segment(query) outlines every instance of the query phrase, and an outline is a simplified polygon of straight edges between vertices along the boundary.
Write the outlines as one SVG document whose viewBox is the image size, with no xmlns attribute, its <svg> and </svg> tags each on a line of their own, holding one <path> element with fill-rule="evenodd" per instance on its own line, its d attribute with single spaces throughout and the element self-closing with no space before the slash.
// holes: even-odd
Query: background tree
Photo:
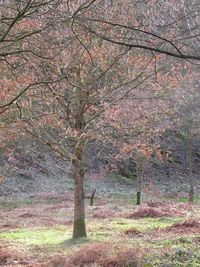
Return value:
<svg viewBox="0 0 200 267">
<path fill-rule="evenodd" d="M 174 120 L 174 129 L 179 136 L 185 151 L 186 155 L 186 161 L 185 163 L 186 173 L 188 177 L 189 185 L 189 189 L 188 200 L 193 202 L 194 196 L 194 191 L 193 168 L 193 155 L 194 145 L 198 142 L 200 133 L 199 107 L 199 95 L 198 84 L 196 75 L 192 75 L 190 72 L 190 79 L 181 84 L 179 88 L 174 92 L 174 110 L 176 111 L 173 118 Z"/>
<path fill-rule="evenodd" d="M 167 105 L 168 103 L 166 99 L 159 99 L 159 97 L 156 93 L 153 97 L 153 91 L 148 88 L 148 92 L 145 88 L 146 84 L 143 84 L 144 88 L 139 88 L 130 93 L 129 98 L 122 101 L 106 111 L 105 114 L 105 120 L 109 126 L 105 132 L 104 137 L 105 146 L 108 146 L 109 142 L 116 148 L 115 152 L 111 156 L 115 155 L 117 162 L 125 158 L 133 163 L 134 163 L 136 169 L 137 185 L 137 204 L 140 204 L 141 200 L 142 183 L 146 169 L 151 163 L 162 159 L 161 151 L 160 138 L 164 131 L 170 127 L 168 119 L 166 117 L 167 111 Z M 135 176 L 133 172 L 131 176 Z"/>
</svg>

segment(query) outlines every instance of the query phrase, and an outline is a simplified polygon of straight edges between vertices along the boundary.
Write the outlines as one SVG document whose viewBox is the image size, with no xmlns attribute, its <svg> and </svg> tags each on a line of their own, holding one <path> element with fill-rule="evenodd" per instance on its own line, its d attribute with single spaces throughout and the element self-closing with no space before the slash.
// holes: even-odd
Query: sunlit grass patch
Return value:
<svg viewBox="0 0 200 267">
<path fill-rule="evenodd" d="M 162 217 L 164 218 L 150 218 L 134 219 L 130 219 L 118 218 L 114 221 L 112 223 L 112 227 L 119 229 L 128 229 L 129 227 L 133 227 L 139 230 L 144 232 L 147 231 L 159 228 L 163 228 L 171 225 L 178 222 L 182 221 L 184 219 L 177 217 L 171 217 L 167 218 Z"/>
<path fill-rule="evenodd" d="M 45 245 L 53 245 L 58 244 L 71 237 L 71 229 L 65 228 L 67 227 L 63 227 L 59 226 L 61 227 L 51 228 L 42 228 L 33 230 L 31 229 L 22 229 L 15 231 L 0 233 L 0 238 L 3 239 L 11 240 L 15 242 L 15 241 L 29 245 L 36 245 L 40 246 Z"/>
<path fill-rule="evenodd" d="M 135 229 L 145 234 L 145 233 L 158 228 L 164 228 L 172 225 L 181 221 L 183 220 L 180 218 L 145 218 L 138 220 L 129 219 L 121 218 L 115 218 L 111 220 L 97 221 L 93 221 L 92 223 L 88 223 L 88 238 L 94 241 L 103 241 L 114 240 L 116 241 L 122 238 L 128 238 L 128 235 L 125 235 L 125 232 L 130 229 Z M 137 239 L 140 244 L 142 242 L 141 238 L 139 238 L 135 237 L 135 242 Z"/>
</svg>

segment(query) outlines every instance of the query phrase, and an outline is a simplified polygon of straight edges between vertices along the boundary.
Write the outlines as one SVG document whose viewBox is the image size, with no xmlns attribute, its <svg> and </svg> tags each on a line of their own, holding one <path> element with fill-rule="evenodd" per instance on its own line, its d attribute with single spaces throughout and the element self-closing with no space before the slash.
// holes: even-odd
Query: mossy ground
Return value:
<svg viewBox="0 0 200 267">
<path fill-rule="evenodd" d="M 145 260 L 145 266 L 182 266 L 195 267 L 200 266 L 200 233 L 182 234 L 162 234 L 162 230 L 172 225 L 186 220 L 188 216 L 191 216 L 191 208 L 196 217 L 199 217 L 199 204 L 194 204 L 184 216 L 178 216 L 155 218 L 128 219 L 125 215 L 139 208 L 131 203 L 130 199 L 108 198 L 110 199 L 100 198 L 95 200 L 95 206 L 91 207 L 87 206 L 87 226 L 88 238 L 79 240 L 78 242 L 71 240 L 72 232 L 72 198 L 68 196 L 61 199 L 52 197 L 38 200 L 34 199 L 30 199 L 15 201 L 13 200 L 1 201 L 0 215 L 1 223 L 0 235 L 1 243 L 8 246 L 9 250 L 16 250 L 24 252 L 23 256 L 27 261 L 27 267 L 32 261 L 34 266 L 38 262 L 46 262 L 55 255 L 70 255 L 83 248 L 89 244 L 93 245 L 107 243 L 129 249 L 140 246 L 141 251 L 146 251 L 144 256 Z M 130 236 L 125 233 L 130 229 L 136 229 L 141 235 Z M 160 228 L 161 235 L 156 234 Z M 175 203 L 180 200 L 175 199 Z"/>
</svg>

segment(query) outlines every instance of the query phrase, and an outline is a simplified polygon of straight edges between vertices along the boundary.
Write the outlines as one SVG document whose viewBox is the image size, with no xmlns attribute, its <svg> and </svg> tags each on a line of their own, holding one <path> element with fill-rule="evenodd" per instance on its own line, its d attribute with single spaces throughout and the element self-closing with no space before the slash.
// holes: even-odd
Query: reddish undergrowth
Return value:
<svg viewBox="0 0 200 267">
<path fill-rule="evenodd" d="M 123 267 L 129 265 L 133 267 L 142 267 L 143 265 L 141 259 L 141 253 L 139 249 L 124 250 L 117 246 L 113 246 L 107 243 L 102 243 L 104 244 L 89 245 L 79 250 L 79 251 L 68 257 L 57 257 L 51 260 L 45 267 L 73 267 L 77 266 L 82 267 L 91 266 L 95 263 L 95 266 L 104 267 Z"/>
<path fill-rule="evenodd" d="M 164 228 L 160 228 L 146 232 L 142 232 L 134 228 L 129 229 L 124 232 L 125 234 L 131 238 L 136 238 L 140 237 L 147 241 L 147 240 L 151 240 L 156 239 L 154 240 L 166 238 L 166 236 L 170 237 L 187 235 L 185 236 L 195 235 L 200 233 L 200 219 L 196 218 L 191 218 L 182 222 L 173 224 L 173 225 Z M 200 240 L 199 238 L 195 238 L 197 239 L 194 239 L 194 242 L 198 243 Z"/>
<path fill-rule="evenodd" d="M 28 263 L 29 262 L 24 259 L 25 257 L 23 253 L 23 252 L 17 250 L 12 248 L 12 247 L 8 241 L 1 240 L 0 249 L 0 266 L 26 266 Z"/>
<path fill-rule="evenodd" d="M 0 215 L 1 219 L 7 222 L 0 225 L 0 231 L 6 231 L 15 229 L 23 227 L 28 224 L 28 227 L 43 226 L 47 227 L 57 225 L 57 224 L 62 225 L 72 224 L 72 218 L 65 215 L 61 216 L 57 213 L 63 214 L 67 211 L 71 212 L 73 207 L 72 203 L 72 199 L 65 195 L 58 196 L 57 194 L 42 194 L 40 195 L 35 195 L 30 197 L 35 200 L 33 203 L 26 204 L 26 202 L 9 207 L 8 208 L 0 209 Z M 13 203 L 13 199 L 9 199 L 5 202 L 2 198 L 2 203 L 10 203 L 9 202 Z M 35 202 L 36 199 L 40 201 Z"/>
<path fill-rule="evenodd" d="M 170 217 L 180 217 L 185 216 L 189 213 L 195 212 L 194 211 L 192 205 L 187 203 L 181 203 L 163 202 L 150 202 L 141 206 L 135 211 L 125 215 L 126 218 L 131 218 L 135 219 L 144 218 L 151 218 Z"/>
<path fill-rule="evenodd" d="M 190 218 L 192 219 L 187 219 L 186 221 L 174 224 L 171 226 L 167 227 L 162 231 L 174 233 L 177 234 L 188 234 L 186 235 L 195 234 L 199 234 L 200 232 L 200 220 L 196 218 Z"/>
<path fill-rule="evenodd" d="M 142 237 L 143 235 L 143 233 L 137 229 L 136 228 L 133 228 L 126 230 L 125 233 L 127 235 L 130 237 Z"/>
<path fill-rule="evenodd" d="M 1 224 L 0 227 L 0 232 L 8 232 L 6 231 L 10 230 L 18 229 L 20 227 L 18 225 L 10 223 L 4 223 L 6 224 Z"/>
<path fill-rule="evenodd" d="M 146 218 L 150 217 L 153 218 L 157 218 L 167 216 L 167 213 L 164 213 L 158 210 L 148 207 L 141 207 L 136 210 L 136 211 L 131 213 L 126 216 L 128 218 L 132 218 L 136 219 L 141 218 Z"/>
<path fill-rule="evenodd" d="M 146 240 L 151 240 L 155 239 L 156 240 L 158 239 L 172 238 L 180 236 L 180 237 L 185 236 L 195 235 L 200 233 L 200 220 L 197 218 L 191 218 L 182 222 L 173 224 L 173 225 L 163 228 L 159 228 L 155 230 L 152 230 L 143 234 L 143 238 Z M 198 240 L 195 240 L 195 242 L 198 242 Z"/>
<path fill-rule="evenodd" d="M 93 214 L 93 218 L 100 219 L 112 218 L 116 217 L 116 216 L 115 212 L 108 210 L 100 210 L 102 211 L 94 212 Z"/>
</svg>

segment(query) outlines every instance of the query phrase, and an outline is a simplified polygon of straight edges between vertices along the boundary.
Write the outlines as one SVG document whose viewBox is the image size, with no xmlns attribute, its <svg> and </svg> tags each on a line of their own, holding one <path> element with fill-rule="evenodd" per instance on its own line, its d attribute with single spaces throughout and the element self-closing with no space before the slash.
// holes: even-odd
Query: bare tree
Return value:
<svg viewBox="0 0 200 267">
<path fill-rule="evenodd" d="M 46 22 L 44 14 L 38 19 L 40 10 L 45 14 L 50 14 L 49 12 L 59 5 L 58 9 L 47 20 L 51 30 L 46 30 L 46 23 L 40 32 L 42 36 L 41 43 L 35 39 L 36 43 L 29 45 L 14 46 L 15 49 L 0 54 L 3 61 L 10 55 L 21 54 L 35 56 L 39 55 L 41 60 L 36 62 L 32 61 L 34 82 L 14 94 L 12 98 L 3 102 L 0 106 L 3 110 L 14 105 L 18 102 L 18 113 L 13 115 L 14 119 L 23 122 L 23 127 L 26 131 L 54 149 L 54 151 L 67 161 L 71 160 L 74 170 L 74 219 L 73 238 L 86 237 L 84 194 L 84 152 L 88 140 L 98 132 L 98 119 L 103 118 L 104 111 L 122 99 L 127 98 L 132 91 L 146 81 L 157 76 L 161 68 L 167 62 L 171 63 L 167 56 L 184 60 L 200 60 L 199 54 L 190 44 L 193 39 L 197 40 L 197 26 L 195 30 L 185 31 L 182 22 L 194 13 L 196 18 L 194 23 L 198 23 L 199 14 L 194 6 L 183 18 L 179 11 L 180 5 L 176 4 L 163 6 L 159 6 L 151 1 L 146 1 L 145 5 L 139 1 L 100 1 L 94 0 L 57 2 L 54 7 L 54 1 L 45 2 L 47 9 L 45 13 L 43 9 L 43 2 L 29 1 L 23 5 L 16 8 L 14 20 L 10 16 L 10 22 L 3 32 L 2 37 L 4 43 L 16 23 L 23 17 L 27 18 L 36 15 L 36 21 Z M 28 34 L 23 34 L 22 41 L 39 33 L 32 31 Z M 55 48 L 59 50 L 58 54 L 49 61 Z M 50 54 L 46 56 L 40 54 L 46 50 Z M 181 0 L 181 9 L 186 5 Z M 33 88 L 32 93 L 28 92 L 29 87 Z M 163 55 L 159 60 L 157 54 Z M 18 34 L 14 39 L 21 38 Z M 31 66 L 27 71 L 31 72 Z"/>
</svg>

